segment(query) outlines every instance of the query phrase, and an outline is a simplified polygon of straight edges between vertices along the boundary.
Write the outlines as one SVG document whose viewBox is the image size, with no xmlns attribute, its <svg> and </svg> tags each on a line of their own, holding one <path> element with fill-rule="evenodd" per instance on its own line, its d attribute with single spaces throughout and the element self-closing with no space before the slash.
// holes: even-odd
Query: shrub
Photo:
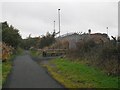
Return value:
<svg viewBox="0 0 120 90">
<path fill-rule="evenodd" d="M 87 64 L 90 65 L 95 66 L 100 68 L 104 71 L 110 75 L 117 75 L 120 73 L 118 72 L 120 68 L 118 65 L 120 56 L 120 44 L 114 44 L 117 42 L 113 43 L 113 41 L 108 42 L 100 44 L 97 44 L 93 41 L 95 40 L 90 40 L 90 39 L 88 40 L 81 40 L 81 41 L 77 43 L 77 48 L 75 50 L 71 50 L 67 53 L 69 58 L 78 58 L 80 60 L 85 60 L 85 63 L 87 59 Z"/>
<path fill-rule="evenodd" d="M 13 52 L 13 48 L 10 46 L 8 46 L 4 43 L 2 43 L 2 60 L 3 62 L 8 60 L 10 57 L 10 56 Z"/>
</svg>

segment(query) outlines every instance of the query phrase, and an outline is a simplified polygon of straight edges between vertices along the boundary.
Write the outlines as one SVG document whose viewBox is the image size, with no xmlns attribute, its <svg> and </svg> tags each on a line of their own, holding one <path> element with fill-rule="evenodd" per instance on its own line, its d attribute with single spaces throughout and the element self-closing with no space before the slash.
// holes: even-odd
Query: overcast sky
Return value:
<svg viewBox="0 0 120 90">
<path fill-rule="evenodd" d="M 108 27 L 108 32 L 109 36 L 114 35 L 112 36 L 117 36 L 118 34 L 118 2 L 114 2 L 110 0 L 106 0 L 108 1 L 106 2 L 99 0 L 100 2 L 78 2 L 75 0 L 71 2 L 71 0 L 68 2 L 69 1 L 55 2 L 56 1 L 51 2 L 45 1 L 47 2 L 8 2 L 0 3 L 0 11 L 2 8 L 2 18 L 0 18 L 1 21 L 6 21 L 10 24 L 12 24 L 15 28 L 19 29 L 20 33 L 24 39 L 25 38 L 29 36 L 27 35 L 31 34 L 32 37 L 37 36 L 45 35 L 47 31 L 52 32 L 53 32 L 53 22 L 55 19 L 56 23 L 56 31 L 58 31 L 58 8 L 62 9 L 61 10 L 61 35 L 66 33 L 73 32 L 88 32 L 88 28 L 92 30 L 92 33 L 107 33 L 107 31 L 106 27 Z"/>
</svg>

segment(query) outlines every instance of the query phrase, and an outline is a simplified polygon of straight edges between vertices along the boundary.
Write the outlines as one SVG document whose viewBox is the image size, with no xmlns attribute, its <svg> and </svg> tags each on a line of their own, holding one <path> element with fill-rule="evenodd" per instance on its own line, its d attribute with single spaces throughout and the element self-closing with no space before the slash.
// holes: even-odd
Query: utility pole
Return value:
<svg viewBox="0 0 120 90">
<path fill-rule="evenodd" d="M 59 27 L 59 43 L 60 41 L 60 9 L 58 9 L 58 15 Z M 59 53 L 60 51 L 60 42 L 59 44 Z"/>
<path fill-rule="evenodd" d="M 107 35 L 109 38 L 108 33 L 108 27 L 106 27 L 107 31 Z"/>
<path fill-rule="evenodd" d="M 108 27 L 106 27 L 107 29 L 107 36 L 108 34 Z"/>
<path fill-rule="evenodd" d="M 59 39 L 60 37 L 60 9 L 58 9 L 58 13 L 59 25 Z"/>
<path fill-rule="evenodd" d="M 54 23 L 54 28 L 53 26 L 54 30 L 54 34 L 55 32 L 55 20 Z"/>
</svg>

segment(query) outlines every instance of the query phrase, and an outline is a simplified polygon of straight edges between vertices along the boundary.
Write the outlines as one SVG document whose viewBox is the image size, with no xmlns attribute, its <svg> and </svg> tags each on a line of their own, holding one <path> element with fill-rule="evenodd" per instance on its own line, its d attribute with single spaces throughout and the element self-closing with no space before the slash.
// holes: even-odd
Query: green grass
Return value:
<svg viewBox="0 0 120 90">
<path fill-rule="evenodd" d="M 75 62 L 73 62 L 68 60 L 57 58 L 59 59 L 52 60 L 49 65 L 47 65 L 45 66 L 49 69 L 48 70 L 54 78 L 64 85 L 65 87 L 70 88 L 118 88 L 118 77 L 115 77 L 109 76 L 104 73 L 98 69 L 94 68 L 95 67 L 88 66 L 82 63 L 83 64 Z"/>
<path fill-rule="evenodd" d="M 35 50 L 30 50 L 30 52 L 31 56 L 36 57 L 40 56 L 41 54 L 41 53 Z"/>
<path fill-rule="evenodd" d="M 7 61 L 7 62 L 2 63 L 2 84 L 4 84 L 5 80 L 6 82 L 7 77 L 9 74 L 12 68 L 12 62 L 11 61 Z"/>
<path fill-rule="evenodd" d="M 18 54 L 18 53 L 14 55 L 11 55 L 9 59 L 5 62 L 2 62 L 2 84 L 4 84 L 6 80 L 12 69 L 12 66 L 13 60 Z M 20 54 L 20 53 L 19 52 L 19 54 Z"/>
<path fill-rule="evenodd" d="M 1 69 L 0 70 L 3 70 L 1 71 L 2 73 L 2 77 L 1 75 L 2 80 L 1 78 L 2 82 L 2 84 L 4 84 L 7 78 L 10 73 L 11 72 L 13 59 L 18 55 L 22 55 L 23 53 L 23 49 L 19 48 L 15 51 L 17 51 L 16 54 L 11 55 L 9 59 L 5 62 L 2 62 L 2 64 L 0 64 L 1 65 Z"/>
<path fill-rule="evenodd" d="M 2 63 L 0 61 L 0 90 L 2 87 Z"/>
<path fill-rule="evenodd" d="M 16 52 L 17 51 L 16 55 L 22 55 L 24 50 L 23 49 L 19 47 L 20 48 L 17 48 Z"/>
</svg>

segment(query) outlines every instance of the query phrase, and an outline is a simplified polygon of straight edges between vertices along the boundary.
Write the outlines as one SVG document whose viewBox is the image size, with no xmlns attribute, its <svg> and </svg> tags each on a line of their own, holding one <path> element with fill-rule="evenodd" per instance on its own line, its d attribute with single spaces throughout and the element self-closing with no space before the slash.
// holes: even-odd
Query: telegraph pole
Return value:
<svg viewBox="0 0 120 90">
<path fill-rule="evenodd" d="M 106 27 L 107 31 L 107 35 L 109 38 L 108 33 L 108 27 Z"/>
<path fill-rule="evenodd" d="M 58 9 L 58 15 L 59 27 L 59 43 L 60 41 L 60 9 Z M 59 50 L 60 50 L 60 42 L 59 44 Z M 60 51 L 59 51 L 59 52 L 60 52 Z"/>
<path fill-rule="evenodd" d="M 58 9 L 58 14 L 59 26 L 59 39 L 60 37 L 60 9 Z"/>
<path fill-rule="evenodd" d="M 53 26 L 54 30 L 54 34 L 55 32 L 55 20 L 54 23 L 54 28 Z"/>
<path fill-rule="evenodd" d="M 108 27 L 106 27 L 107 29 L 107 36 L 108 34 Z"/>
</svg>

